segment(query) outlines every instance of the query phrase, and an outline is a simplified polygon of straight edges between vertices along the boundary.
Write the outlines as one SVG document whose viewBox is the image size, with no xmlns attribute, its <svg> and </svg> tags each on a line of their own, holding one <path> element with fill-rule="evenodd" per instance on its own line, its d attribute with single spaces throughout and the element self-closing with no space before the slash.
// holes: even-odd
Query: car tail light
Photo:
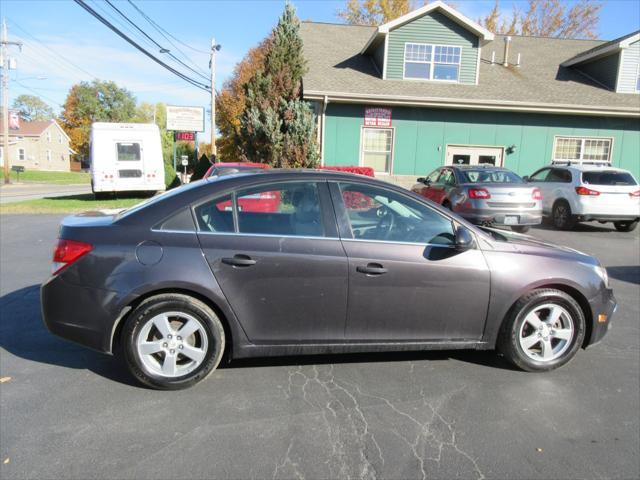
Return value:
<svg viewBox="0 0 640 480">
<path fill-rule="evenodd" d="M 579 186 L 581 187 L 576 187 L 575 190 L 578 195 L 587 196 L 599 196 L 600 192 L 593 190 L 583 186 Z"/>
<path fill-rule="evenodd" d="M 474 199 L 490 199 L 491 195 L 487 189 L 483 188 L 470 188 L 468 192 L 469 192 L 469 198 Z"/>
<path fill-rule="evenodd" d="M 629 193 L 630 197 L 635 198 L 636 198 L 640 197 L 640 190 L 637 190 L 637 191 Z"/>
<path fill-rule="evenodd" d="M 536 188 L 533 189 L 532 194 L 532 199 L 538 201 L 543 199 L 543 197 L 540 189 L 536 187 Z"/>
<path fill-rule="evenodd" d="M 81 258 L 92 250 L 92 245 L 87 243 L 70 240 L 59 239 L 53 254 L 53 274 L 55 275 Z"/>
</svg>

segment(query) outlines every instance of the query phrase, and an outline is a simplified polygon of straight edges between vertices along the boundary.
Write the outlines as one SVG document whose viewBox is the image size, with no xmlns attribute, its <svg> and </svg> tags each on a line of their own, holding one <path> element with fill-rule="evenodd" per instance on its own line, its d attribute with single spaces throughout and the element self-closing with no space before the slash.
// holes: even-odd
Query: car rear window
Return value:
<svg viewBox="0 0 640 480">
<path fill-rule="evenodd" d="M 592 171 L 588 172 L 583 172 L 582 177 L 583 183 L 593 185 L 616 186 L 632 186 L 637 185 L 637 183 L 631 174 L 627 172 L 609 171 Z"/>
<path fill-rule="evenodd" d="M 476 170 L 465 170 L 461 171 L 462 177 L 466 183 L 524 183 L 521 177 L 512 172 L 503 170 L 493 170 L 480 169 Z"/>
</svg>

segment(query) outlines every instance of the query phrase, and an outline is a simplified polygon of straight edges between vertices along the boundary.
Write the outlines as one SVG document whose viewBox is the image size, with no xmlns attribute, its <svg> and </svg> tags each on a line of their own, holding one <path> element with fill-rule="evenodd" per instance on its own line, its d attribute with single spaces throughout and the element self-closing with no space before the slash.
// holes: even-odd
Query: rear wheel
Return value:
<svg viewBox="0 0 640 480">
<path fill-rule="evenodd" d="M 614 222 L 614 226 L 618 231 L 623 232 L 630 232 L 634 230 L 637 226 L 639 222 L 637 220 L 633 221 L 624 221 Z"/>
<path fill-rule="evenodd" d="M 511 229 L 516 232 L 519 233 L 526 233 L 530 230 L 530 226 L 526 225 L 522 225 L 524 226 L 512 226 Z"/>
<path fill-rule="evenodd" d="M 514 306 L 502 326 L 498 342 L 499 351 L 513 364 L 526 371 L 549 371 L 568 363 L 575 355 L 583 342 L 585 331 L 585 319 L 581 308 L 573 298 L 564 292 L 554 289 L 537 289 L 521 298 Z"/>
<path fill-rule="evenodd" d="M 562 230 L 570 230 L 574 227 L 576 223 L 571 211 L 570 205 L 564 200 L 560 200 L 554 204 L 552 211 L 552 221 L 555 228 Z"/>
<path fill-rule="evenodd" d="M 157 389 L 175 390 L 190 387 L 207 377 L 219 365 L 225 346 L 225 338 L 223 326 L 214 312 L 203 302 L 183 294 L 162 294 L 145 300 L 131 313 L 122 333 L 125 359 L 129 370 L 140 382 Z"/>
</svg>

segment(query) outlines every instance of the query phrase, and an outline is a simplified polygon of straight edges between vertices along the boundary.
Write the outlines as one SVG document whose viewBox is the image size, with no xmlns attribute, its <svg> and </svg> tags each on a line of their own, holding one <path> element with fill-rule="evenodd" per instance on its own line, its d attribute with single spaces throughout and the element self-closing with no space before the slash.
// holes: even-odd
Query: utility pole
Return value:
<svg viewBox="0 0 640 480">
<path fill-rule="evenodd" d="M 221 46 L 215 42 L 215 38 L 212 38 L 211 43 L 210 62 L 209 64 L 211 72 L 211 82 L 210 86 L 211 90 L 211 118 L 210 122 L 211 134 L 211 149 L 213 158 L 217 155 L 216 140 L 215 113 L 215 75 L 216 67 L 215 63 L 216 57 L 216 52 L 220 50 Z"/>
<path fill-rule="evenodd" d="M 10 59 L 8 53 L 8 45 L 15 45 L 21 48 L 23 43 L 17 42 L 12 42 L 8 40 L 6 23 L 3 19 L 2 26 L 2 38 L 0 42 L 0 57 L 2 61 L 2 99 L 3 121 L 3 157 L 4 183 L 9 185 L 10 181 L 9 141 L 9 114 L 8 110 L 9 96 L 9 79 Z"/>
</svg>

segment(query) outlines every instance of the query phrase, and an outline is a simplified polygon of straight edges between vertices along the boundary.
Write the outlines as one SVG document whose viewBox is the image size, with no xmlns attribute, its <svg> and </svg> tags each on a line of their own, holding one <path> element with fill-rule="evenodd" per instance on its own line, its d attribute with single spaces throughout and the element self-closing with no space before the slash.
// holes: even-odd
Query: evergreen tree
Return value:
<svg viewBox="0 0 640 480">
<path fill-rule="evenodd" d="M 315 119 L 309 104 L 300 98 L 301 81 L 306 69 L 306 61 L 303 55 L 302 40 L 299 33 L 300 23 L 291 4 L 287 4 L 284 11 L 266 44 L 263 66 L 248 81 L 246 87 L 246 108 L 241 116 L 242 149 L 245 159 L 256 162 L 268 163 L 275 167 L 316 167 L 318 160 L 318 152 L 315 130 Z"/>
</svg>

